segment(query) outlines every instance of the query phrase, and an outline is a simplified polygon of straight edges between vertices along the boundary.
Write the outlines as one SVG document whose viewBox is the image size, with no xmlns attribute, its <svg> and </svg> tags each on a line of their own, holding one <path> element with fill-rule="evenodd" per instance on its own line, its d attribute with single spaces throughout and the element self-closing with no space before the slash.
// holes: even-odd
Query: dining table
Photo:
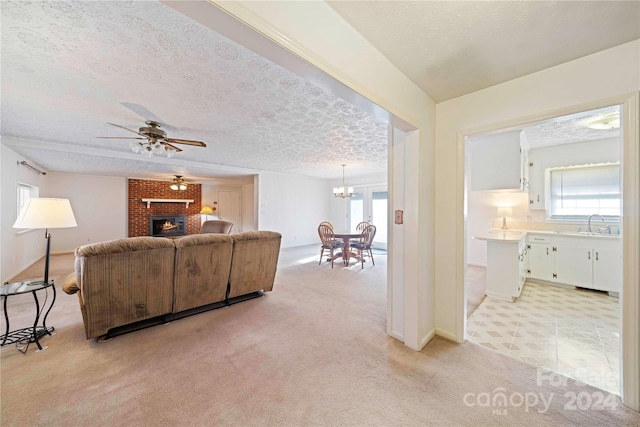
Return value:
<svg viewBox="0 0 640 427">
<path fill-rule="evenodd" d="M 349 230 L 335 231 L 334 229 L 334 236 L 336 239 L 340 239 L 344 242 L 344 246 L 341 252 L 334 253 L 333 260 L 342 257 L 344 265 L 348 265 L 350 260 L 353 258 L 358 261 L 362 262 L 362 260 L 358 254 L 351 251 L 349 246 L 351 239 L 359 239 L 362 234 L 362 230 Z M 328 258 L 327 261 L 331 261 L 333 258 Z"/>
</svg>

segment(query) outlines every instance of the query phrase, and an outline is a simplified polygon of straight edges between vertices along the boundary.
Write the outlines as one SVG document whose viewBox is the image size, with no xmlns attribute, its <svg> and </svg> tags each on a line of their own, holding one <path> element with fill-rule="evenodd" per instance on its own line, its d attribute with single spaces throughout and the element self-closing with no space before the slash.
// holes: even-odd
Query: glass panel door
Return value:
<svg viewBox="0 0 640 427">
<path fill-rule="evenodd" d="M 355 230 L 357 225 L 361 222 L 365 220 L 365 203 L 366 189 L 356 188 L 353 194 L 349 199 L 349 218 L 348 220 L 349 230 Z"/>
<path fill-rule="evenodd" d="M 371 205 L 369 213 L 371 213 L 369 222 L 376 226 L 376 234 L 373 242 L 375 247 L 386 250 L 387 248 L 387 235 L 388 213 L 387 203 L 388 201 L 388 193 L 386 187 L 377 187 L 375 188 L 370 188 L 370 197 Z"/>
<path fill-rule="evenodd" d="M 356 226 L 362 221 L 366 221 L 376 226 L 376 234 L 374 240 L 374 246 L 381 249 L 387 250 L 387 228 L 388 216 L 387 208 L 388 194 L 386 185 L 377 187 L 367 187 L 355 188 L 353 195 L 349 200 L 349 215 L 348 222 L 350 230 L 355 230 Z"/>
</svg>

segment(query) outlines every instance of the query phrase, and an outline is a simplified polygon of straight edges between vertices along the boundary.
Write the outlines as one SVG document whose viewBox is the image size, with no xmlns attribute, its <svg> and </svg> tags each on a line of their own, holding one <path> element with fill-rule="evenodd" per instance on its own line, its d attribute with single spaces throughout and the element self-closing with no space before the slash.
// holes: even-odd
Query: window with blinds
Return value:
<svg viewBox="0 0 640 427">
<path fill-rule="evenodd" d="M 39 193 L 39 187 L 31 186 L 26 184 L 18 183 L 17 186 L 17 215 L 19 215 L 23 208 L 27 203 L 30 198 L 34 198 L 38 197 Z"/>
<path fill-rule="evenodd" d="M 550 185 L 549 200 L 550 218 L 563 219 L 585 217 L 595 213 L 603 216 L 619 218 L 621 207 L 620 174 L 620 168 L 618 164 L 589 166 L 554 169 L 550 171 Z"/>
</svg>

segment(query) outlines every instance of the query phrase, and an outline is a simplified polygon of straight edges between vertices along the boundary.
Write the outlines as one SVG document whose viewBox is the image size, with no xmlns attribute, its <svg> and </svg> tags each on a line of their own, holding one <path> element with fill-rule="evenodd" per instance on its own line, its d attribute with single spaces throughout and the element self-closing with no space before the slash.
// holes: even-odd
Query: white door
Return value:
<svg viewBox="0 0 640 427">
<path fill-rule="evenodd" d="M 234 224 L 231 233 L 238 233 L 242 231 L 242 221 L 241 198 L 241 193 L 238 191 L 220 191 L 218 194 L 218 215 L 219 219 L 231 222 Z"/>
<path fill-rule="evenodd" d="M 366 221 L 376 226 L 376 233 L 373 244 L 377 248 L 387 250 L 388 198 L 387 186 L 378 186 L 376 187 L 368 187 L 354 188 L 353 196 L 349 200 L 349 207 L 348 211 L 349 215 L 348 222 L 350 229 L 355 229 L 359 222 Z"/>
</svg>

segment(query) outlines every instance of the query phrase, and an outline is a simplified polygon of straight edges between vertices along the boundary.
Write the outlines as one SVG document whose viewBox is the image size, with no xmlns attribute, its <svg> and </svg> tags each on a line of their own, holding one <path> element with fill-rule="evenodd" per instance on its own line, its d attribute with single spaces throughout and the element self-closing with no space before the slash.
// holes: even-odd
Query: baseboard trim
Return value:
<svg viewBox="0 0 640 427">
<path fill-rule="evenodd" d="M 436 328 L 435 331 L 436 335 L 437 335 L 448 340 L 459 343 L 463 342 L 458 340 L 457 336 L 439 328 Z"/>
<path fill-rule="evenodd" d="M 404 335 L 398 332 L 394 331 L 390 331 L 389 330 L 388 335 L 402 342 L 404 342 Z"/>
</svg>

